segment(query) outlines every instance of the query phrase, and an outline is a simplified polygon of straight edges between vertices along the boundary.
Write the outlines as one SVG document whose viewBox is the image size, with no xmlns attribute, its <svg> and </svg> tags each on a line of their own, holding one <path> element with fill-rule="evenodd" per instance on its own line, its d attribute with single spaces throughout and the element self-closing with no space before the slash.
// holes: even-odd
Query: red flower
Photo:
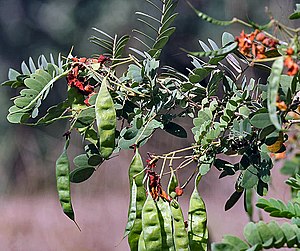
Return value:
<svg viewBox="0 0 300 251">
<path fill-rule="evenodd" d="M 152 159 L 151 157 L 146 160 L 147 164 L 147 167 L 150 169 L 152 169 L 156 167 L 156 165 L 157 159 Z"/>
<path fill-rule="evenodd" d="M 80 58 L 79 61 L 79 62 L 84 63 L 87 61 L 87 58 L 83 57 L 84 58 Z"/>
<path fill-rule="evenodd" d="M 77 79 L 73 82 L 73 85 L 79 89 L 80 91 L 84 91 L 84 86 L 82 82 Z"/>
<path fill-rule="evenodd" d="M 94 92 L 92 92 L 92 93 L 88 95 L 88 96 L 84 101 L 84 103 L 88 106 L 92 105 L 89 103 L 90 98 L 96 93 Z"/>
<path fill-rule="evenodd" d="M 178 196 L 182 196 L 183 192 L 183 189 L 179 186 L 178 185 L 175 189 L 176 195 Z"/>
<path fill-rule="evenodd" d="M 160 176 L 154 171 L 147 169 L 146 172 L 147 176 L 148 174 L 149 182 L 149 186 L 150 194 L 154 200 L 158 200 L 159 198 L 160 197 L 164 199 L 169 202 L 173 199 L 162 189 Z"/>
<path fill-rule="evenodd" d="M 278 41 L 269 37 L 265 37 L 267 36 L 262 32 L 259 32 L 259 30 L 255 30 L 255 31 L 249 34 L 245 34 L 245 33 L 246 32 L 242 31 L 239 37 L 236 37 L 236 41 L 238 42 L 239 51 L 246 56 L 246 57 L 251 58 L 261 59 L 266 58 L 265 51 L 274 49 L 278 43 Z"/>
<path fill-rule="evenodd" d="M 98 63 L 102 64 L 101 65 L 111 60 L 110 59 L 110 58 L 103 55 L 100 55 L 98 59 Z"/>
<path fill-rule="evenodd" d="M 84 91 L 88 94 L 89 94 L 93 93 L 94 89 L 94 87 L 92 85 L 88 84 L 84 87 Z"/>
<path fill-rule="evenodd" d="M 294 62 L 293 58 L 291 56 L 287 56 L 284 61 L 284 65 L 288 68 L 287 73 L 289 76 L 293 76 L 297 74 L 299 70 L 299 67 L 296 62 Z"/>
</svg>

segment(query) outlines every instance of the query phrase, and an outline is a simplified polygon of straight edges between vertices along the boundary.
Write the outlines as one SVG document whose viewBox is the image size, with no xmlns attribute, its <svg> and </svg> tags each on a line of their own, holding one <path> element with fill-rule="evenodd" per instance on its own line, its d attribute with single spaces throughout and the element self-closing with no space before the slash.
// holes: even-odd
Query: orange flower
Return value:
<svg viewBox="0 0 300 251">
<path fill-rule="evenodd" d="M 286 52 L 287 55 L 293 55 L 294 53 L 294 52 L 293 48 L 289 47 Z"/>
<path fill-rule="evenodd" d="M 256 39 L 256 40 L 261 42 L 262 41 L 264 40 L 266 36 L 265 35 L 263 32 L 261 32 L 257 34 Z"/>
<path fill-rule="evenodd" d="M 269 37 L 266 37 L 266 35 L 258 30 L 255 30 L 255 31 L 249 34 L 245 34 L 245 33 L 246 32 L 242 31 L 239 37 L 236 37 L 236 41 L 238 42 L 238 46 L 241 53 L 245 55 L 246 57 L 251 58 L 261 59 L 266 58 L 265 52 L 268 50 L 275 49 L 275 48 L 278 43 L 278 41 Z"/>
<path fill-rule="evenodd" d="M 285 151 L 281 153 L 276 153 L 275 156 L 276 161 L 277 160 L 281 159 L 285 159 L 286 157 L 286 152 Z"/>
<path fill-rule="evenodd" d="M 275 160 L 285 159 L 286 157 L 286 151 L 285 151 L 281 153 L 271 153 L 270 155 L 271 157 L 275 157 Z"/>
<path fill-rule="evenodd" d="M 284 101 L 279 101 L 275 103 L 277 104 L 276 105 L 278 109 L 282 111 L 286 111 L 287 110 L 287 106 Z"/>
<path fill-rule="evenodd" d="M 182 196 L 183 192 L 183 189 L 179 186 L 178 185 L 175 189 L 176 195 L 178 196 Z"/>
<path fill-rule="evenodd" d="M 299 67 L 297 63 L 295 62 L 294 62 L 293 58 L 289 55 L 285 58 L 284 63 L 285 67 L 286 66 L 288 70 L 287 69 L 287 73 L 289 76 L 293 76 L 297 74 L 299 70 Z"/>
</svg>

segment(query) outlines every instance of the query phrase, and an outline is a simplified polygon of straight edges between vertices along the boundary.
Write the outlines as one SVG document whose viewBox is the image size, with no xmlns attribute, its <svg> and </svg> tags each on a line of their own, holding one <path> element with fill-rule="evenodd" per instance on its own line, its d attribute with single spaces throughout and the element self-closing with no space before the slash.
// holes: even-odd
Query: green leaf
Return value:
<svg viewBox="0 0 300 251">
<path fill-rule="evenodd" d="M 136 137 L 139 131 L 136 127 L 131 127 L 129 128 L 128 128 L 123 136 L 124 139 L 127 140 L 131 140 Z"/>
<path fill-rule="evenodd" d="M 197 68 L 194 70 L 193 71 L 194 74 L 199 76 L 200 78 L 199 82 L 201 82 L 203 80 L 209 75 L 210 72 L 211 71 L 204 68 Z"/>
<path fill-rule="evenodd" d="M 84 132 L 84 139 L 95 145 L 99 144 L 98 143 L 98 136 L 96 130 L 92 127 L 88 128 L 87 127 L 85 131 Z"/>
<path fill-rule="evenodd" d="M 95 155 L 91 155 L 88 159 L 88 164 L 91 166 L 97 166 L 103 163 L 104 160 L 103 159 L 101 156 L 102 155 L 96 154 Z"/>
<path fill-rule="evenodd" d="M 259 135 L 259 139 L 261 140 L 265 139 L 268 135 L 272 134 L 276 129 L 274 125 L 272 125 L 274 124 L 270 125 L 266 127 L 265 127 L 260 131 Z"/>
<path fill-rule="evenodd" d="M 86 154 L 82 154 L 77 156 L 73 159 L 73 161 L 74 165 L 78 167 L 89 167 L 88 160 L 88 156 Z"/>
<path fill-rule="evenodd" d="M 89 107 L 86 109 L 82 109 L 84 110 L 79 111 L 79 116 L 77 118 L 76 122 L 74 126 L 76 128 L 80 128 L 90 126 L 95 122 L 96 116 L 94 107 Z"/>
<path fill-rule="evenodd" d="M 220 56 L 225 56 L 234 51 L 235 50 L 236 50 L 238 44 L 236 43 L 238 42 L 234 42 L 234 43 L 229 44 L 224 47 L 221 48 L 217 50 L 208 51 L 200 52 L 187 52 L 191 55 L 199 57 L 207 57 L 211 56 L 215 57 Z"/>
<path fill-rule="evenodd" d="M 273 241 L 273 237 L 271 232 L 268 227 L 264 222 L 261 221 L 256 224 L 257 230 L 263 243 L 263 246 L 264 248 L 268 248 L 272 247 Z"/>
<path fill-rule="evenodd" d="M 119 58 L 121 57 L 125 47 L 130 38 L 130 37 L 131 36 L 125 35 L 123 36 L 118 40 L 116 45 L 115 50 L 114 58 Z"/>
<path fill-rule="evenodd" d="M 262 240 L 257 229 L 257 225 L 255 223 L 251 222 L 250 222 L 245 226 L 244 231 L 244 235 L 248 243 L 249 243 L 254 246 L 254 245 L 258 244 L 262 244 Z"/>
<path fill-rule="evenodd" d="M 212 247 L 211 245 L 212 251 L 233 251 L 235 247 L 227 243 L 212 243 Z"/>
<path fill-rule="evenodd" d="M 232 246 L 232 251 L 239 251 L 248 249 L 249 247 L 246 243 L 237 237 L 230 235 L 225 235 L 223 238 L 222 242 L 226 244 L 228 244 Z"/>
<path fill-rule="evenodd" d="M 250 119 L 250 123 L 255 127 L 261 129 L 263 129 L 272 125 L 273 124 L 270 118 L 270 117 L 269 113 L 257 113 Z"/>
<path fill-rule="evenodd" d="M 158 50 L 163 48 L 167 43 L 169 39 L 169 38 L 168 36 L 164 36 L 162 37 L 156 41 L 154 45 L 153 44 L 153 49 L 154 49 Z"/>
<path fill-rule="evenodd" d="M 15 123 L 13 124 L 21 123 L 25 122 L 29 117 L 29 114 L 20 112 L 17 113 L 9 114 L 8 113 L 7 120 L 11 123 Z"/>
<path fill-rule="evenodd" d="M 234 36 L 230 33 L 226 32 L 225 31 L 222 35 L 222 47 L 224 47 L 228 44 L 234 42 L 235 40 Z"/>
<path fill-rule="evenodd" d="M 280 86 L 281 86 L 284 93 L 286 96 L 288 93 L 290 89 L 291 91 L 292 85 L 292 84 L 294 77 L 292 76 L 285 75 L 281 75 L 280 78 Z"/>
<path fill-rule="evenodd" d="M 154 119 L 153 119 L 141 127 L 135 137 L 129 140 L 124 139 L 124 135 L 127 130 L 126 128 L 121 131 L 121 137 L 118 143 L 118 146 L 122 149 L 132 149 L 134 144 L 136 144 L 139 146 L 143 146 L 152 135 L 156 129 L 164 127 L 162 126 L 164 125 L 160 122 Z"/>
<path fill-rule="evenodd" d="M 254 187 L 258 182 L 257 170 L 254 166 L 250 165 L 243 173 L 243 178 L 242 176 L 241 186 L 245 188 L 246 189 L 250 189 Z"/>
<path fill-rule="evenodd" d="M 169 133 L 177 137 L 182 138 L 187 138 L 187 133 L 183 127 L 173 122 L 170 122 L 164 125 L 164 130 Z"/>
<path fill-rule="evenodd" d="M 298 19 L 300 18 L 300 4 L 296 4 L 296 11 L 295 9 L 294 13 L 292 13 L 289 17 L 289 19 L 293 20 Z"/>
<path fill-rule="evenodd" d="M 279 225 L 274 221 L 271 221 L 268 225 L 268 227 L 272 234 L 274 239 L 274 247 L 282 247 L 286 241 L 285 236 Z"/>
<path fill-rule="evenodd" d="M 189 81 L 192 83 L 198 83 L 202 80 L 200 76 L 196 74 L 191 74 L 189 77 Z"/>
<path fill-rule="evenodd" d="M 128 66 L 127 77 L 128 77 L 133 80 L 133 82 L 139 83 L 143 81 L 142 73 L 142 69 L 139 67 L 135 65 L 131 64 Z"/>
<path fill-rule="evenodd" d="M 284 64 L 283 63 L 283 58 L 281 58 L 274 61 L 268 83 L 268 93 L 267 91 L 268 97 L 268 104 L 267 102 L 269 113 L 270 119 L 274 126 L 279 130 L 281 130 L 281 125 L 278 119 L 276 110 L 277 110 L 276 102 L 278 93 L 278 89 L 280 84 L 280 79 Z"/>
<path fill-rule="evenodd" d="M 116 38 L 117 40 L 117 36 L 114 37 L 114 38 L 103 31 L 96 28 L 91 28 L 95 31 L 98 32 L 101 37 L 95 36 L 90 37 L 89 40 L 96 45 L 100 46 L 102 48 L 108 53 L 110 57 L 113 57 L 114 45 L 115 44 L 117 43 Z"/>
<path fill-rule="evenodd" d="M 17 96 L 14 101 L 15 104 L 18 109 L 10 110 L 10 113 L 7 119 L 13 123 L 22 123 L 31 117 L 36 118 L 39 112 L 39 108 L 43 101 L 48 95 L 54 83 L 58 80 L 66 76 L 68 72 L 64 72 L 56 65 L 57 71 L 51 76 L 47 69 L 37 69 L 31 74 L 25 78 L 21 80 L 27 88 L 20 91 L 20 96 Z M 24 72 L 30 72 L 29 69 L 23 61 L 22 66 Z M 11 77 L 13 77 L 18 73 L 13 72 Z M 15 113 L 19 113 L 17 115 L 13 116 Z M 31 66 L 33 71 L 34 70 L 33 66 Z M 22 114 L 27 114 L 26 115 L 20 115 Z M 50 63 L 46 65 L 51 65 Z"/>
<path fill-rule="evenodd" d="M 8 79 L 11 80 L 16 80 L 19 75 L 21 75 L 19 72 L 11 68 L 10 67 L 8 74 Z"/>
<path fill-rule="evenodd" d="M 219 71 L 216 71 L 212 72 L 212 75 L 208 83 L 207 88 L 207 96 L 210 97 L 216 95 L 217 90 L 221 80 L 223 79 L 223 72 L 218 70 Z"/>
<path fill-rule="evenodd" d="M 249 248 L 244 245 L 241 240 L 236 237 L 230 237 L 232 238 L 224 237 L 222 243 L 214 244 L 212 246 L 212 250 L 230 250 L 227 248 L 231 247 L 231 250 L 248 251 L 258 251 L 263 250 L 263 248 L 267 249 L 274 248 L 278 249 L 286 246 L 290 248 L 295 247 L 299 247 L 299 243 L 300 229 L 296 225 L 288 223 L 287 222 L 279 226 L 276 222 L 272 221 L 270 223 L 266 223 L 261 221 L 257 223 L 250 222 L 246 225 L 244 229 L 244 235 L 247 241 L 250 245 Z M 234 248 L 239 247 L 238 250 Z M 214 249 L 215 245 L 217 249 Z"/>
<path fill-rule="evenodd" d="M 245 210 L 247 213 L 249 217 L 250 221 L 253 221 L 253 205 L 252 201 L 253 197 L 253 190 L 251 189 L 246 189 L 245 193 L 244 194 L 245 198 L 244 196 L 244 206 Z"/>
<path fill-rule="evenodd" d="M 211 164 L 203 163 L 202 162 L 199 166 L 199 173 L 203 176 L 209 172 L 211 167 Z"/>
<path fill-rule="evenodd" d="M 225 211 L 229 210 L 230 209 L 235 205 L 242 195 L 243 194 L 243 190 L 242 192 L 238 191 L 235 191 L 230 197 L 227 201 L 225 205 Z"/>
<path fill-rule="evenodd" d="M 47 113 L 36 122 L 36 125 L 48 125 L 60 119 L 62 119 L 64 114 L 69 107 L 69 103 L 68 101 L 64 101 L 64 102 L 58 104 L 51 107 L 47 110 Z M 68 116 L 64 117 L 67 118 Z"/>
<path fill-rule="evenodd" d="M 91 177 L 95 170 L 95 168 L 93 167 L 80 167 L 75 169 L 70 172 L 70 181 L 73 183 L 80 183 L 85 181 Z"/>
<path fill-rule="evenodd" d="M 273 199 L 268 200 L 261 198 L 257 202 L 256 206 L 259 208 L 263 208 L 262 209 L 270 214 L 270 216 L 284 218 L 290 219 L 293 217 L 300 217 L 300 213 L 298 209 L 300 209 L 298 204 L 293 202 L 289 202 L 288 204 L 284 204 L 281 200 L 277 200 Z"/>
<path fill-rule="evenodd" d="M 151 29 L 145 29 L 142 31 L 134 29 L 134 32 L 140 36 L 133 37 L 147 49 L 147 54 L 154 58 L 159 58 L 161 51 L 166 44 L 169 40 L 170 36 L 174 33 L 176 27 L 169 27 L 173 22 L 178 14 L 174 12 L 178 1 L 169 0 L 167 1 L 162 1 L 162 6 L 158 6 L 150 0 L 146 1 L 159 12 L 154 14 L 151 7 L 148 13 L 144 12 L 135 12 L 139 16 L 138 21 L 142 22 L 146 27 Z M 129 48 L 144 58 L 145 58 L 144 53 L 140 50 L 133 48 Z M 151 36 L 153 35 L 146 32 L 148 30 L 155 31 L 156 37 L 154 38 Z M 142 35 L 142 39 L 138 38 Z M 157 17 L 159 14 L 160 18 Z"/>
<path fill-rule="evenodd" d="M 285 236 L 286 240 L 287 246 L 291 248 L 298 241 L 297 239 L 297 235 L 294 230 L 294 229 L 291 224 L 290 224 L 286 222 L 281 225 L 281 228 Z M 300 229 L 296 228 L 298 231 L 296 232 L 300 231 L 298 230 Z M 299 245 L 299 242 L 298 243 Z"/>
</svg>

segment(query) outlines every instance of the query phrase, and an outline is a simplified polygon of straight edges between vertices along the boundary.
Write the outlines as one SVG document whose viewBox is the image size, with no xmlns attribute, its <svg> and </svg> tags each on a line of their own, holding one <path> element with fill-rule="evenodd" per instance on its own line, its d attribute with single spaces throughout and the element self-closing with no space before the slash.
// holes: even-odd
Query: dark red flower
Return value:
<svg viewBox="0 0 300 251">
<path fill-rule="evenodd" d="M 90 98 L 96 93 L 94 92 L 92 92 L 92 93 L 88 95 L 88 96 L 84 101 L 84 103 L 88 106 L 92 105 L 89 103 Z"/>
<path fill-rule="evenodd" d="M 175 189 L 176 195 L 178 196 L 182 196 L 183 192 L 183 189 L 179 186 L 178 185 Z"/>
<path fill-rule="evenodd" d="M 88 84 L 84 87 L 84 91 L 88 94 L 89 94 L 93 93 L 94 89 L 94 87 L 92 85 Z"/>
<path fill-rule="evenodd" d="M 80 91 L 84 91 L 84 86 L 82 82 L 77 79 L 76 79 L 73 84 L 74 84 L 74 86 L 78 88 Z"/>
<path fill-rule="evenodd" d="M 110 58 L 106 56 L 102 55 L 100 55 L 98 59 L 98 63 L 102 64 L 101 65 L 107 62 L 108 61 L 110 61 Z"/>
</svg>

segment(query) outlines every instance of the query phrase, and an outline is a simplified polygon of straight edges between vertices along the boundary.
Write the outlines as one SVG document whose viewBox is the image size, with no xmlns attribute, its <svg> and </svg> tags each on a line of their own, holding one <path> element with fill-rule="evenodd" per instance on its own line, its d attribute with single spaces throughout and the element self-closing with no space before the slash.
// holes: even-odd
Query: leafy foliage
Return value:
<svg viewBox="0 0 300 251">
<path fill-rule="evenodd" d="M 246 225 L 244 229 L 244 235 L 247 243 L 243 241 L 237 237 L 229 235 L 224 236 L 222 243 L 216 243 L 212 244 L 212 251 L 223 250 L 236 250 L 240 251 L 249 250 L 260 250 L 274 248 L 281 248 L 286 246 L 290 248 L 300 247 L 299 233 L 300 229 L 295 224 L 283 223 L 282 225 L 278 225 L 275 221 L 271 221 L 271 222 L 267 224 L 262 221 L 256 223 L 251 222 Z"/>
<path fill-rule="evenodd" d="M 95 44 L 99 46 L 103 49 L 104 49 L 106 53 L 110 58 L 115 59 L 121 58 L 125 47 L 130 37 L 128 35 L 124 35 L 119 38 L 118 38 L 117 34 L 113 37 L 103 31 L 100 30 L 96 28 L 92 29 L 97 32 L 101 37 L 95 35 L 91 37 L 90 36 L 90 41 Z"/>
<path fill-rule="evenodd" d="M 59 55 L 56 63 L 51 54 L 49 63 L 42 54 L 35 64 L 30 57 L 28 64 L 22 62 L 21 73 L 10 68 L 8 79 L 3 85 L 20 88 L 20 95 L 14 98 L 7 118 L 12 123 L 35 125 L 48 125 L 56 121 L 69 120 L 68 128 L 65 133 L 66 145 L 56 163 L 57 185 L 59 197 L 64 213 L 76 223 L 71 199 L 70 184 L 84 182 L 90 178 L 104 161 L 108 161 L 122 150 L 131 150 L 135 154 L 129 167 L 130 201 L 124 237 L 128 237 L 130 250 L 207 250 L 209 246 L 208 239 L 207 216 L 205 204 L 198 190 L 199 180 L 215 166 L 220 172 L 219 178 L 236 175 L 237 179 L 233 185 L 233 193 L 225 204 L 225 210 L 230 210 L 242 197 L 249 216 L 253 221 L 252 192 L 262 196 L 267 193 L 274 159 L 284 153 L 288 147 L 288 142 L 296 137 L 289 135 L 293 125 L 299 123 L 300 88 L 299 65 L 299 30 L 287 27 L 273 19 L 266 25 L 258 25 L 251 21 L 247 22 L 234 18 L 230 21 L 221 21 L 208 16 L 192 7 L 200 18 L 213 24 L 224 25 L 238 23 L 257 29 L 247 35 L 243 30 L 237 37 L 227 32 L 222 33 L 221 46 L 210 38 L 207 43 L 199 40 L 202 52 L 187 52 L 191 62 L 186 75 L 169 66 L 162 66 L 158 58 L 175 30 L 172 24 L 177 15 L 175 9 L 178 1 L 172 0 L 147 0 L 150 12 L 136 12 L 139 21 L 145 26 L 142 30 L 134 29 L 134 38 L 143 45 L 145 49 L 129 48 L 143 59 L 130 55 L 124 56 L 130 35 L 112 36 L 98 29 L 93 29 L 98 33 L 89 40 L 103 49 L 103 53 L 90 58 L 69 56 L 63 61 Z M 225 236 L 222 242 L 213 244 L 211 250 L 260 250 L 264 248 L 299 247 L 300 225 L 299 189 L 300 183 L 298 153 L 295 158 L 285 164 L 282 172 L 291 176 L 287 182 L 292 188 L 293 200 L 286 204 L 276 199 L 259 199 L 256 206 L 276 217 L 291 219 L 291 223 L 284 223 L 280 226 L 275 222 L 250 222 L 244 229 L 245 241 L 233 236 Z M 188 138 L 189 130 L 176 122 L 177 118 L 185 118 L 194 124 L 191 130 L 194 140 L 189 146 L 163 154 L 149 153 L 145 165 L 139 151 L 159 129 L 171 135 L 180 138 Z M 66 77 L 66 99 L 50 107 L 44 115 L 40 115 L 39 111 L 55 82 Z M 84 152 L 74 158 L 72 171 L 67 154 L 67 147 L 75 132 L 81 135 Z M 193 179 L 194 188 L 190 198 L 187 227 L 178 199 Z M 265 81 L 250 77 L 247 70 L 253 67 L 263 67 L 270 76 Z M 271 27 L 280 28 L 288 39 L 283 41 L 264 30 Z M 186 180 L 179 179 L 181 169 L 193 170 Z M 230 162 L 230 156 L 240 156 L 238 163 Z M 299 5 L 290 19 L 298 18 Z M 167 188 L 161 183 L 162 177 L 169 180 Z M 271 67 L 265 62 L 273 62 Z"/>
<path fill-rule="evenodd" d="M 267 223 L 260 221 L 256 223 L 251 222 L 246 225 L 244 229 L 244 235 L 247 242 L 243 241 L 237 237 L 225 235 L 221 243 L 212 243 L 212 250 L 260 250 L 274 248 L 281 248 L 286 246 L 290 248 L 295 247 L 300 248 L 299 230 L 300 232 L 299 224 L 300 212 L 299 193 L 297 197 L 294 201 L 291 201 L 286 204 L 281 201 L 272 198 L 268 200 L 263 198 L 259 199 L 256 204 L 256 207 L 260 208 L 269 213 L 272 217 L 292 219 L 291 224 L 286 222 L 281 225 L 274 221 Z M 300 190 L 300 176 L 296 174 L 296 178 L 290 177 L 286 183 L 298 191 Z"/>
<path fill-rule="evenodd" d="M 256 206 L 263 209 L 267 212 L 270 213 L 270 216 L 290 219 L 294 217 L 300 217 L 300 205 L 297 203 L 289 202 L 286 206 L 282 201 L 278 200 L 272 199 L 267 200 L 262 198 L 260 198 L 257 203 Z"/>
<path fill-rule="evenodd" d="M 61 78 L 66 76 L 66 74 L 63 70 L 63 63 L 59 55 L 57 64 L 55 64 L 54 60 L 52 55 L 50 55 L 50 62 L 47 61 L 44 55 L 41 55 L 39 58 L 36 66 L 31 58 L 29 58 L 29 67 L 24 61 L 21 66 L 22 73 L 17 72 L 16 70 L 10 69 L 9 72 L 9 80 L 3 83 L 2 85 L 11 86 L 12 88 L 25 87 L 20 91 L 20 95 L 14 98 L 14 106 L 10 107 L 9 114 L 7 118 L 9 122 L 14 123 L 22 123 L 27 122 L 29 118 L 35 119 L 39 113 L 39 108 L 42 102 L 47 96 L 52 88 L 54 83 Z"/>
<path fill-rule="evenodd" d="M 137 20 L 141 22 L 150 29 L 149 33 L 147 32 L 136 29 L 132 30 L 137 34 L 133 37 L 138 41 L 145 47 L 147 52 L 151 57 L 155 58 L 159 58 L 160 53 L 163 48 L 168 42 L 170 37 L 175 31 L 175 27 L 172 27 L 171 25 L 175 19 L 178 13 L 173 13 L 179 0 L 161 0 L 161 7 L 155 4 L 154 0 L 147 0 L 150 8 L 153 8 L 160 13 L 160 19 L 158 19 L 150 13 L 136 12 L 138 18 Z M 140 55 L 145 55 L 142 51 L 136 49 L 130 48 L 136 52 Z M 154 32 L 155 37 L 151 34 Z M 146 42 L 142 41 L 146 38 Z"/>
</svg>

